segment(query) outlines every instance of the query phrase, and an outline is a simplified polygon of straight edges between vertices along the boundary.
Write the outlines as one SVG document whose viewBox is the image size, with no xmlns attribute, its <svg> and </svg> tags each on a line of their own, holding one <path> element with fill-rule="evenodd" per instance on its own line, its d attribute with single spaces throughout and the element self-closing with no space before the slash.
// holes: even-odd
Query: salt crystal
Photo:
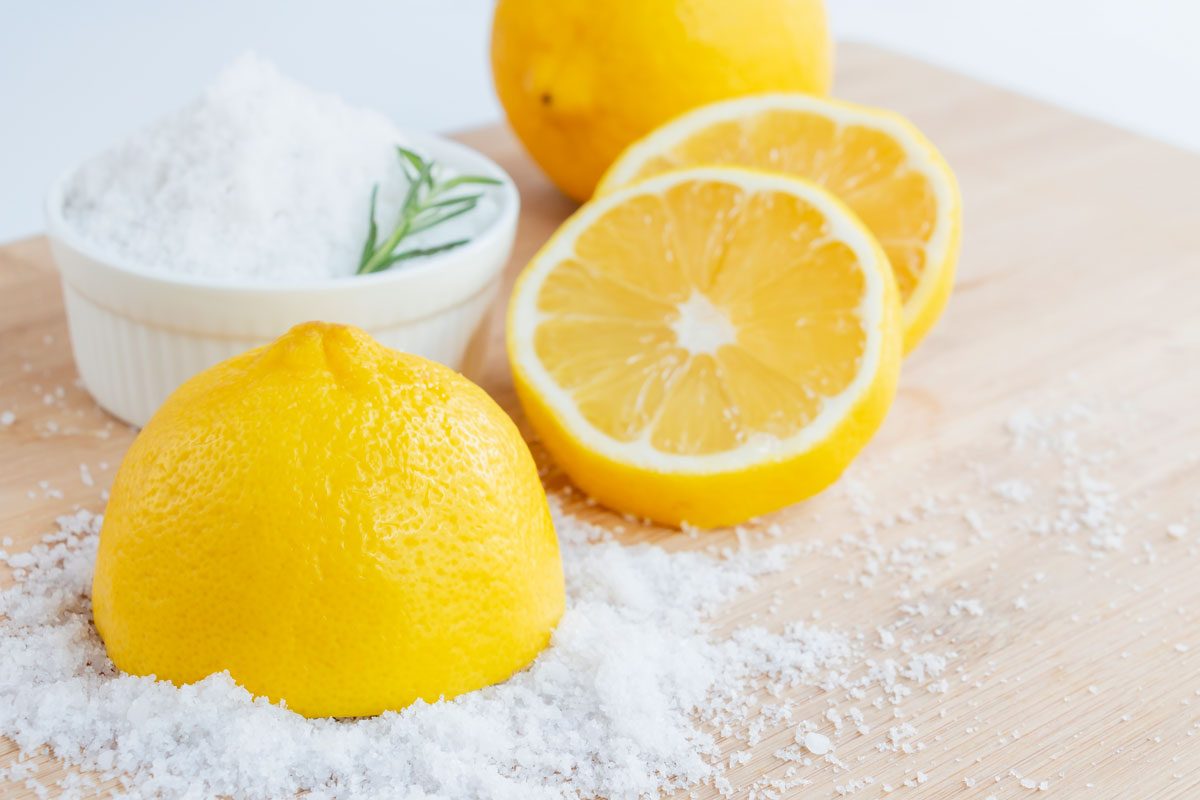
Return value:
<svg viewBox="0 0 1200 800">
<path fill-rule="evenodd" d="M 830 739 L 822 734 L 814 732 L 809 732 L 804 735 L 803 744 L 806 749 L 815 755 L 820 756 L 824 755 L 829 752 L 831 745 Z"/>
<path fill-rule="evenodd" d="M 1006 500 L 1015 504 L 1022 505 L 1028 502 L 1033 495 L 1033 491 L 1029 484 L 1020 479 L 1011 479 L 994 484 L 992 488 L 994 493 Z"/>
<path fill-rule="evenodd" d="M 969 598 L 954 600 L 948 610 L 949 615 L 956 617 L 965 614 L 972 617 L 978 617 L 984 615 L 984 608 L 982 603 L 977 599 Z"/>
<path fill-rule="evenodd" d="M 9 410 L 6 410 L 0 413 L 0 426 L 7 427 L 11 426 L 15 422 L 16 418 L 15 413 Z"/>
</svg>

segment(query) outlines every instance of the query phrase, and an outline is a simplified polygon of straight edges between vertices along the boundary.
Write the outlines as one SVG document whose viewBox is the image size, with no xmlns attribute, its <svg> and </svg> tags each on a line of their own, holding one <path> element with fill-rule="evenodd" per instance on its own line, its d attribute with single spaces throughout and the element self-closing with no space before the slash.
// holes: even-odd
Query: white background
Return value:
<svg viewBox="0 0 1200 800">
<path fill-rule="evenodd" d="M 402 124 L 443 131 L 500 119 L 486 58 L 492 0 L 211 0 L 187 3 L 152 0 L 0 0 L 0 242 L 40 230 L 40 200 L 47 185 L 58 173 L 154 117 L 187 101 L 229 60 L 245 49 L 259 50 L 296 78 L 384 111 Z M 836 37 L 880 43 L 1200 152 L 1200 0 L 827 0 Z"/>
</svg>

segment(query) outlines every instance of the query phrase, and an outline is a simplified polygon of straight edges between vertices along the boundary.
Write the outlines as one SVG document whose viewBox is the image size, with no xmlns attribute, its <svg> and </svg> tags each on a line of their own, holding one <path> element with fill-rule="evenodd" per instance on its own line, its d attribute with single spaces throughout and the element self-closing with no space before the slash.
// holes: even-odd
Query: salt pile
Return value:
<svg viewBox="0 0 1200 800">
<path fill-rule="evenodd" d="M 30 553 L 7 557 L 20 582 L 0 596 L 0 729 L 28 753 L 50 745 L 58 757 L 105 778 L 117 777 L 129 797 L 230 795 L 242 798 L 281 797 L 308 790 L 311 797 L 508 798 L 641 797 L 718 778 L 716 740 L 701 719 L 745 717 L 760 674 L 795 685 L 823 682 L 847 664 L 854 648 L 843 636 L 796 626 L 781 636 L 761 629 L 742 630 L 734 641 L 717 644 L 706 626 L 711 614 L 781 563 L 778 549 L 726 559 L 601 541 L 602 532 L 561 513 L 557 516 L 568 586 L 568 609 L 549 648 L 531 668 L 502 684 L 443 703 L 414 705 L 401 713 L 354 721 L 309 720 L 250 696 L 223 673 L 180 689 L 153 680 L 120 674 L 112 667 L 90 622 L 89 591 L 100 518 L 83 512 L 59 520 L 60 531 Z M 84 794 L 94 790 L 90 776 L 74 776 L 72 785 Z M 6 777 L 23 777 L 28 767 L 17 763 Z"/>
<path fill-rule="evenodd" d="M 63 214 L 69 225 L 91 246 L 141 269 L 208 278 L 253 282 L 297 281 L 353 275 L 367 234 L 370 193 L 374 184 L 380 183 L 378 218 L 385 229 L 396 219 L 407 185 L 394 147 L 411 145 L 400 131 L 382 114 L 348 105 L 336 96 L 318 93 L 281 75 L 268 61 L 248 53 L 237 60 L 194 102 L 90 161 L 73 174 L 65 187 Z M 487 195 L 473 212 L 405 240 L 413 248 L 473 236 L 494 220 L 499 206 Z M 440 175 L 454 174 L 447 166 Z"/>
</svg>

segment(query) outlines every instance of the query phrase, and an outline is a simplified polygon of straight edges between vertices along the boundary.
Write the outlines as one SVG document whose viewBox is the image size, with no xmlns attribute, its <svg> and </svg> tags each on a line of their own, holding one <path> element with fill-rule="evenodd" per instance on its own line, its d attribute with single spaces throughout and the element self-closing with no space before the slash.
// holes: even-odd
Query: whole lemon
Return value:
<svg viewBox="0 0 1200 800">
<path fill-rule="evenodd" d="M 447 367 L 385 348 L 357 328 L 310 322 L 296 327 L 272 344 L 235 357 L 197 375 L 174 393 L 135 440 L 117 474 L 100 536 L 93 590 L 94 620 L 114 664 L 124 671 L 187 684 L 224 669 L 251 693 L 279 700 L 304 716 L 361 716 L 459 694 L 505 679 L 528 664 L 545 647 L 564 606 L 563 570 L 547 503 L 532 457 L 509 417 L 479 388 Z"/>
<path fill-rule="evenodd" d="M 498 0 L 492 30 L 492 70 L 497 93 L 514 130 L 536 162 L 566 194 L 581 201 L 590 197 L 602 174 L 624 148 L 670 118 L 700 105 L 734 96 L 769 91 L 794 91 L 827 94 L 831 84 L 832 50 L 823 0 L 554 0 Z"/>
</svg>

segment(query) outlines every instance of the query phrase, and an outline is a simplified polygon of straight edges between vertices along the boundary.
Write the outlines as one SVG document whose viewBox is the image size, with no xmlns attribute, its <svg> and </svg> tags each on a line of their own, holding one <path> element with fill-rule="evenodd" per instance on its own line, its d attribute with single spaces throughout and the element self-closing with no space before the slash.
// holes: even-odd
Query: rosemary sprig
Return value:
<svg viewBox="0 0 1200 800">
<path fill-rule="evenodd" d="M 429 229 L 474 210 L 484 192 L 453 196 L 449 193 L 464 186 L 480 186 L 499 185 L 501 181 L 487 176 L 461 175 L 440 182 L 435 175 L 435 163 L 404 147 L 397 147 L 397 152 L 410 183 L 396 225 L 382 243 L 378 242 L 380 233 L 376 218 L 376 209 L 379 186 L 375 185 L 371 193 L 368 232 L 356 274 L 369 274 L 385 270 L 398 263 L 411 259 L 447 251 L 467 243 L 470 239 L 460 239 L 424 248 L 397 249 L 406 238 Z"/>
</svg>

